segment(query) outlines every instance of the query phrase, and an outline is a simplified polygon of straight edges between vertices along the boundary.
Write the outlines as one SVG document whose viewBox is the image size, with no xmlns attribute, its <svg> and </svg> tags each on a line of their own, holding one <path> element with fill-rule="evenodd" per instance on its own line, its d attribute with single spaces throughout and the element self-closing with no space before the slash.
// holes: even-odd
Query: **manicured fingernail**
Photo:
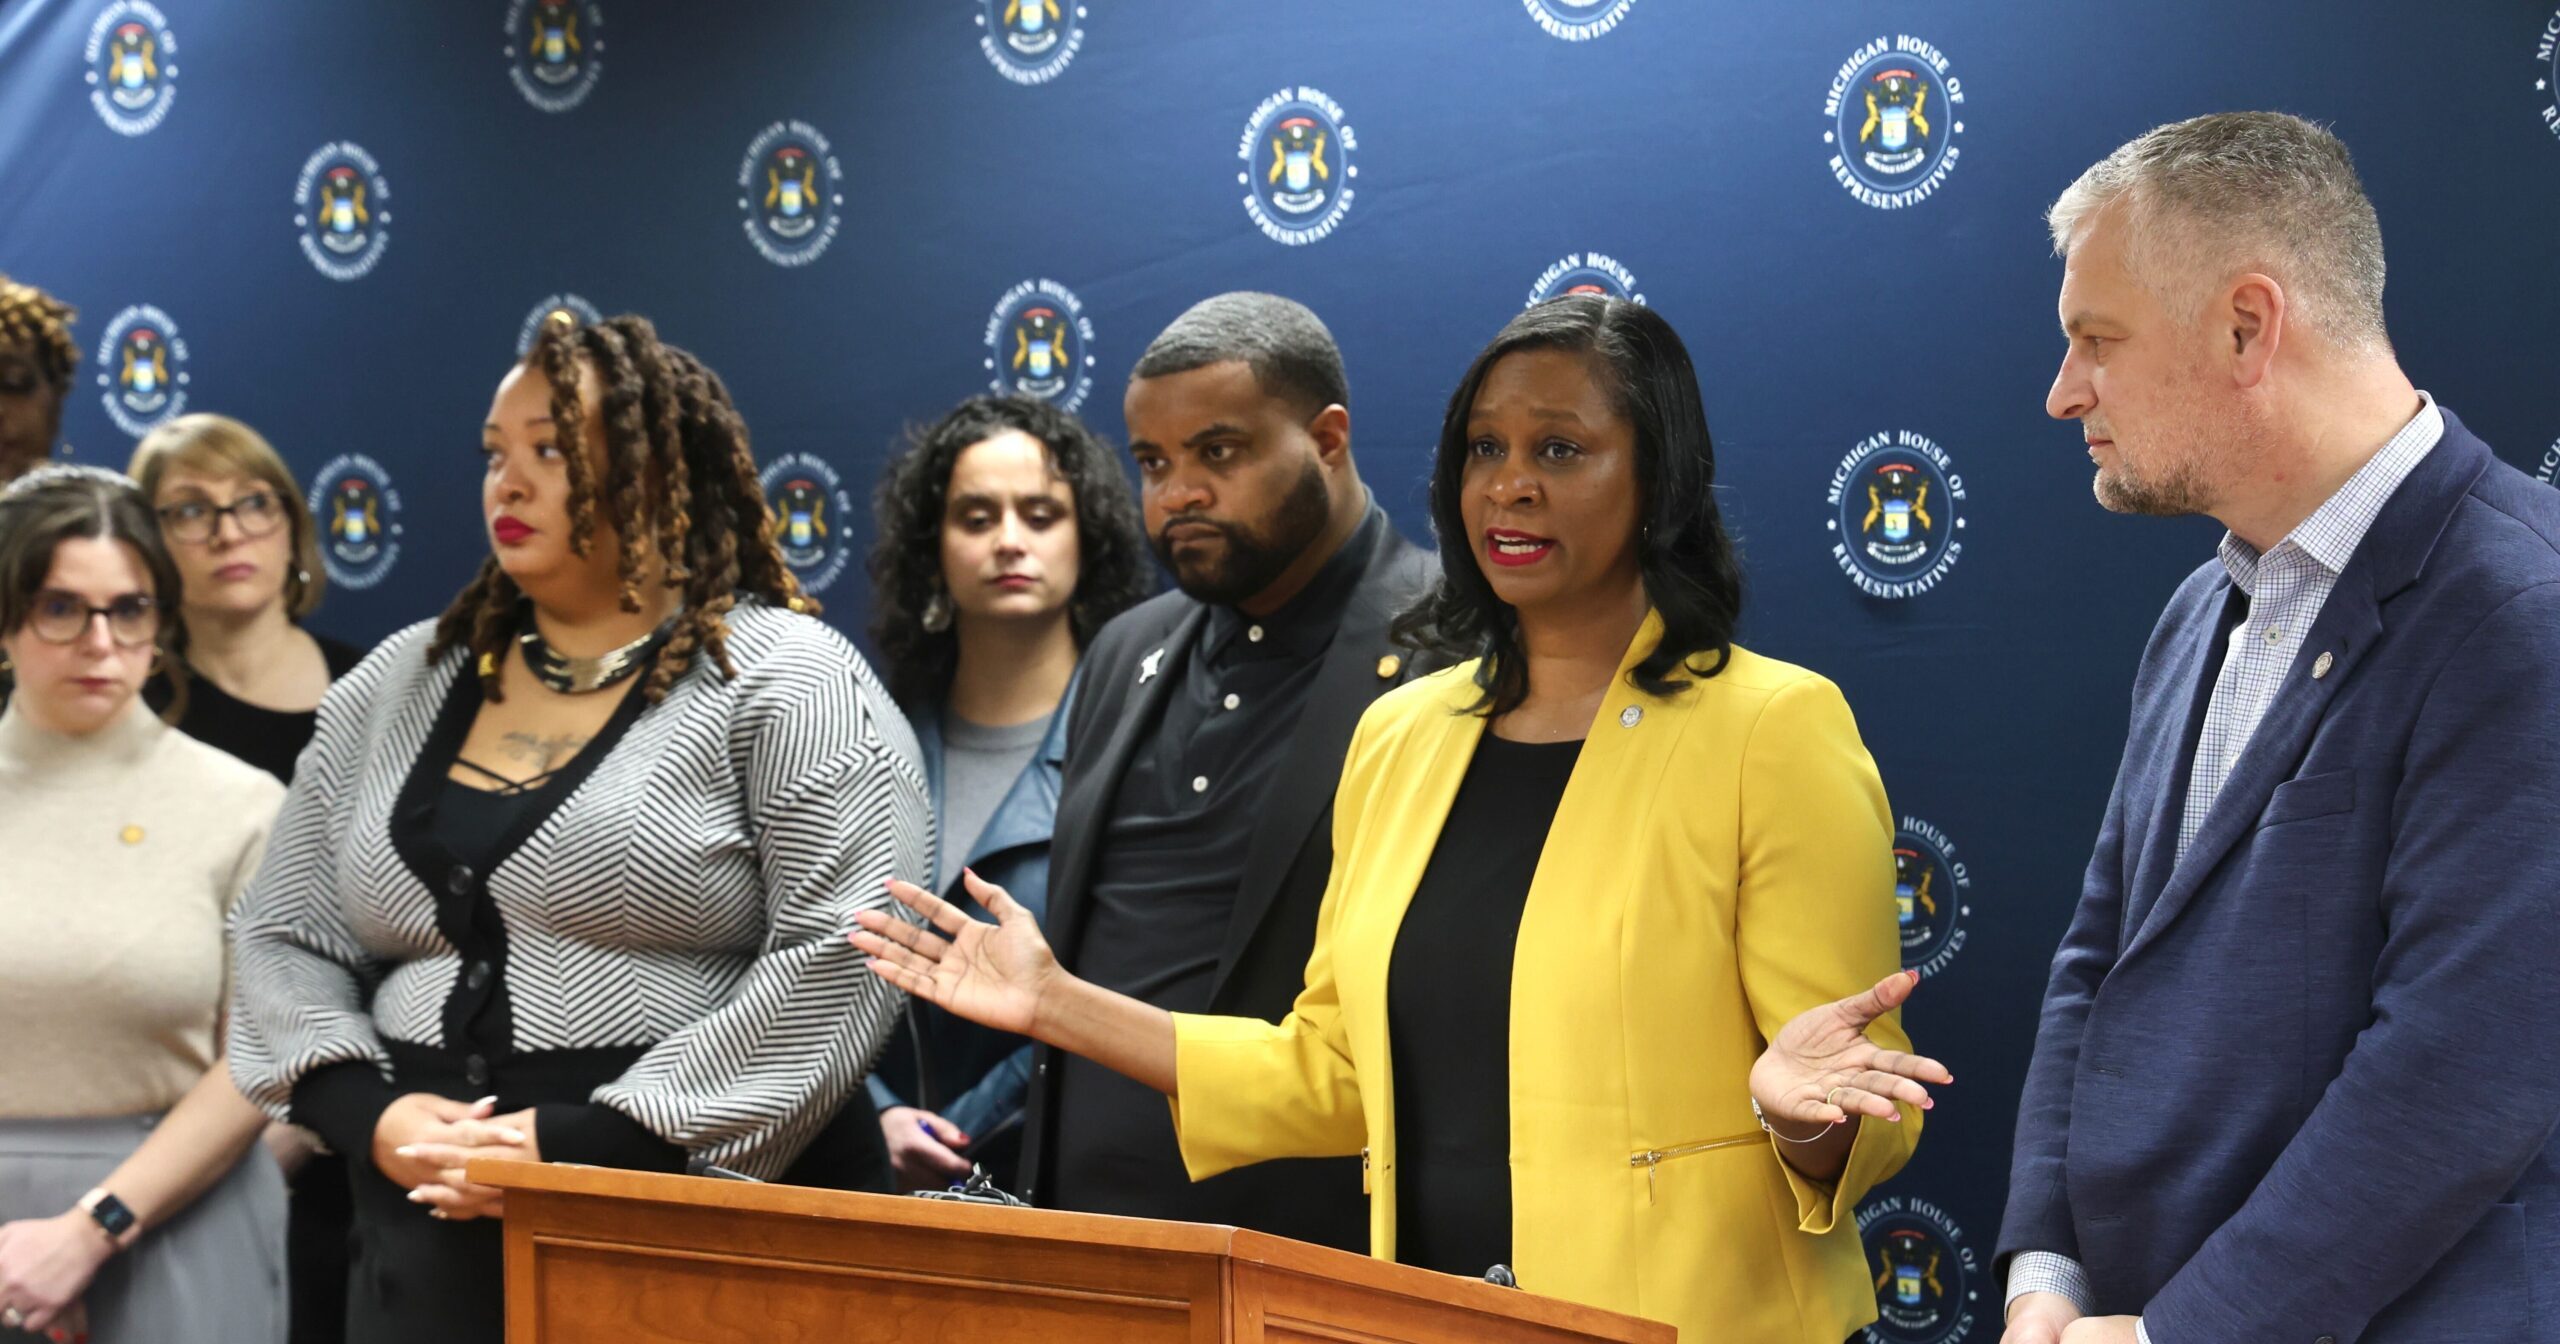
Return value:
<svg viewBox="0 0 2560 1344">
<path fill-rule="evenodd" d="M 411 1202 L 422 1203 L 426 1202 L 422 1190 L 411 1190 L 405 1197 Z"/>
<path fill-rule="evenodd" d="M 1925 1099 L 1920 1104 L 1922 1111 L 1934 1110 L 1934 1099 Z"/>
<path fill-rule="evenodd" d="M 494 1105 L 498 1099 L 495 1094 L 479 1099 L 472 1104 L 473 1106 Z"/>
<path fill-rule="evenodd" d="M 499 1134 L 510 1143 L 521 1145 L 526 1141 L 524 1135 L 519 1131 L 511 1129 L 500 1129 Z"/>
<path fill-rule="evenodd" d="M 402 1157 L 415 1157 L 416 1149 L 415 1145 L 405 1145 L 395 1149 L 395 1155 Z"/>
</svg>

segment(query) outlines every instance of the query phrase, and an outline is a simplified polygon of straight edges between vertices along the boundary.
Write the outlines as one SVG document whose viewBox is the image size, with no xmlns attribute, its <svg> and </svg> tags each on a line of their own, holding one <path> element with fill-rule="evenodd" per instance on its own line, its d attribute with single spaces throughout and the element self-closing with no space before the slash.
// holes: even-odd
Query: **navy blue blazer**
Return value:
<svg viewBox="0 0 2560 1344">
<path fill-rule="evenodd" d="M 2206 563 L 2180 586 L 2150 639 L 2135 682 L 2129 739 L 2074 918 L 2053 964 L 2022 1104 L 2000 1252 L 2059 1251 L 2086 1265 L 2101 1314 L 2141 1314 L 2155 1343 L 2560 1341 L 2560 1285 L 2540 1274 L 2560 1246 L 2560 1172 L 2551 1143 L 2560 1112 L 2560 979 L 2548 958 L 2560 923 L 2560 710 L 2560 494 L 2505 465 L 2448 413 L 2444 437 L 2403 482 L 2353 556 L 2183 861 L 2175 851 L 2188 771 L 2227 635 L 2244 609 L 2220 563 Z"/>
</svg>

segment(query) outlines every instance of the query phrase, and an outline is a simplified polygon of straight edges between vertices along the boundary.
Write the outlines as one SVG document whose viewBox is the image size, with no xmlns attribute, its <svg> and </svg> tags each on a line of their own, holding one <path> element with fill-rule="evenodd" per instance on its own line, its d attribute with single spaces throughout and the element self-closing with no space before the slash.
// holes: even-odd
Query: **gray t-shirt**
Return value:
<svg viewBox="0 0 2560 1344">
<path fill-rule="evenodd" d="M 947 713 L 942 720 L 943 756 L 941 843 L 938 891 L 949 893 L 975 842 L 1045 738 L 1054 714 L 1016 725 L 990 728 Z"/>
</svg>

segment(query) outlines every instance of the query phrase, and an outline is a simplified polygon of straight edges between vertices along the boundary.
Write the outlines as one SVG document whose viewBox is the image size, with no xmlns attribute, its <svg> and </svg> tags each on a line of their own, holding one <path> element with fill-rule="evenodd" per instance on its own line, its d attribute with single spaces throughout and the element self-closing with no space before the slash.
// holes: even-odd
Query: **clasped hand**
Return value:
<svg viewBox="0 0 2560 1344">
<path fill-rule="evenodd" d="M 429 1216 L 454 1220 L 503 1216 L 503 1189 L 469 1182 L 464 1167 L 474 1157 L 541 1161 L 532 1109 L 494 1115 L 495 1097 L 466 1103 L 426 1093 L 403 1095 L 384 1111 L 374 1134 L 372 1157 L 376 1169 L 387 1179 L 408 1189 L 410 1200 L 428 1206 Z"/>
</svg>

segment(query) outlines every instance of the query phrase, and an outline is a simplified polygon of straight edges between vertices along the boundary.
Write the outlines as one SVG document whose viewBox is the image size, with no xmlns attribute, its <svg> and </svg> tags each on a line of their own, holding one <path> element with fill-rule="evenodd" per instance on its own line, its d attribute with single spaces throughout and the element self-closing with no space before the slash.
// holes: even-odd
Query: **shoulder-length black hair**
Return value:
<svg viewBox="0 0 2560 1344">
<path fill-rule="evenodd" d="M 1151 594 L 1152 574 L 1144 527 L 1126 476 L 1113 452 L 1075 416 L 1037 398 L 1018 395 L 972 397 L 925 429 L 910 431 L 908 447 L 881 476 L 873 498 L 878 535 L 866 562 L 874 586 L 870 634 L 883 659 L 892 697 L 909 708 L 938 701 L 947 691 L 958 658 L 955 632 L 926 630 L 921 615 L 934 596 L 944 590 L 941 533 L 952 470 L 962 450 L 1007 431 L 1022 431 L 1045 446 L 1053 472 L 1071 488 L 1079 541 L 1079 579 L 1069 606 L 1071 630 L 1080 650 L 1104 623 Z"/>
<path fill-rule="evenodd" d="M 1529 691 L 1516 612 L 1497 597 L 1483 574 L 1461 514 L 1471 409 L 1487 373 L 1502 357 L 1528 349 L 1585 352 L 1605 379 L 1618 409 L 1635 431 L 1640 526 L 1635 548 L 1647 598 L 1663 619 L 1663 638 L 1629 673 L 1630 682 L 1651 694 L 1668 695 L 1724 669 L 1742 606 L 1743 584 L 1736 549 L 1722 525 L 1714 491 L 1714 452 L 1695 371 L 1684 345 L 1668 322 L 1647 306 L 1603 295 L 1567 295 L 1536 305 L 1517 316 L 1475 357 L 1448 403 L 1431 473 L 1431 515 L 1439 544 L 1440 580 L 1393 628 L 1399 641 L 1454 661 L 1482 657 L 1475 679 L 1483 694 L 1472 710 L 1493 718 L 1519 707 Z"/>
</svg>

